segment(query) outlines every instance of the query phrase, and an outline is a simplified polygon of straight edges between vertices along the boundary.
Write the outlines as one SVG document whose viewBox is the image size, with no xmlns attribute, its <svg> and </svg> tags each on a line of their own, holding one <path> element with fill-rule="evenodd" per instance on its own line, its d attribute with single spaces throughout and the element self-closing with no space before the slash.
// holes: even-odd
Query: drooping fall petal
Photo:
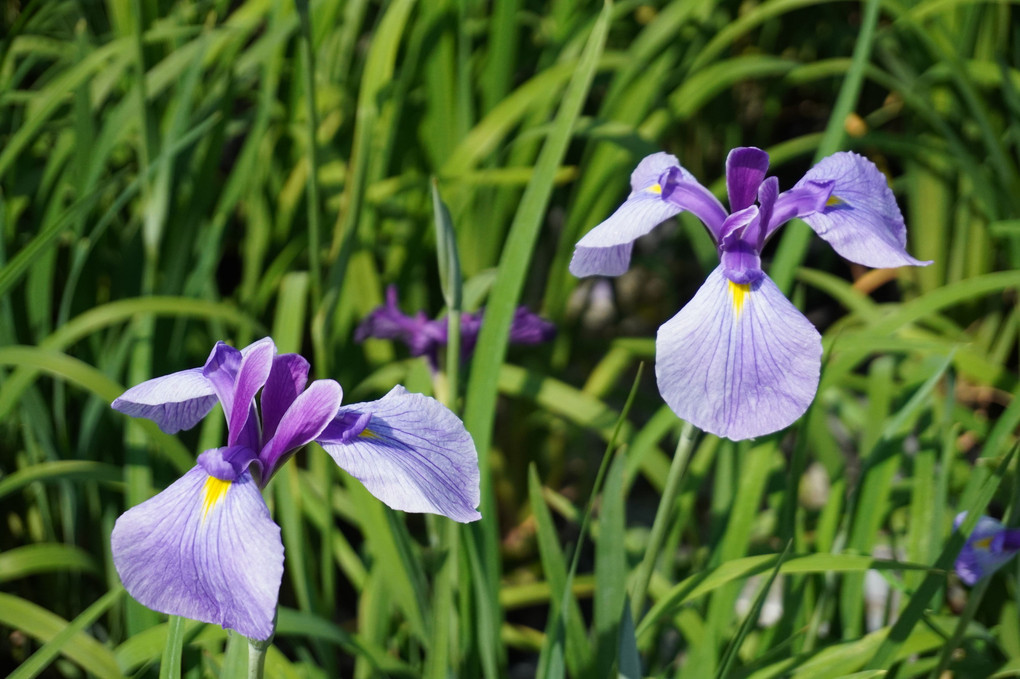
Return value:
<svg viewBox="0 0 1020 679">
<path fill-rule="evenodd" d="M 739 285 L 727 280 L 720 265 L 709 277 L 691 301 L 677 314 L 659 328 L 656 343 L 656 372 L 660 393 L 677 415 L 706 431 L 736 440 L 764 435 L 786 427 L 801 416 L 813 400 L 818 384 L 822 346 L 818 331 L 782 294 L 772 281 L 764 275 L 754 283 Z"/>
<path fill-rule="evenodd" d="M 142 604 L 157 611 L 221 625 L 252 639 L 264 640 L 271 637 L 283 567 L 283 547 L 278 526 L 273 522 L 256 483 L 247 471 L 232 482 L 210 476 L 198 465 L 164 491 L 124 513 L 115 524 L 110 541 L 115 566 L 128 592 Z"/>
<path fill-rule="evenodd" d="M 342 407 L 333 421 L 317 440 L 340 467 L 362 482 L 370 492 L 390 507 L 404 511 L 438 513 L 462 523 L 481 518 L 476 509 L 480 499 L 477 453 L 473 442 L 460 419 L 435 399 L 408 392 L 398 385 L 380 400 Z"/>
</svg>

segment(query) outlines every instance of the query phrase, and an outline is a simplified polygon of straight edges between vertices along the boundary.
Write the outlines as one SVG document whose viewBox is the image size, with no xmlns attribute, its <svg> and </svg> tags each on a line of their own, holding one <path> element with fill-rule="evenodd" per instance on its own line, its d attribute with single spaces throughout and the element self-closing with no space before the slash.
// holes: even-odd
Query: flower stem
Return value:
<svg viewBox="0 0 1020 679">
<path fill-rule="evenodd" d="M 270 641 L 259 641 L 248 638 L 248 660 L 247 679 L 263 679 L 266 652 L 270 645 Z"/>
<path fill-rule="evenodd" d="M 643 607 L 651 577 L 658 559 L 675 506 L 680 484 L 695 441 L 694 426 L 686 421 L 683 426 L 673 459 L 670 467 L 660 503 L 659 503 L 644 557 L 636 571 L 631 603 L 634 620 L 639 620 Z"/>
</svg>

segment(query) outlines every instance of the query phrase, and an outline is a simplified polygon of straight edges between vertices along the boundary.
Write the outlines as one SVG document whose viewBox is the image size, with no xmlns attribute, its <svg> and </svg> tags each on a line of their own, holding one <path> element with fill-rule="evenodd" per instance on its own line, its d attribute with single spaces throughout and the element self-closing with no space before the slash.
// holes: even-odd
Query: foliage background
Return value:
<svg viewBox="0 0 1020 679">
<path fill-rule="evenodd" d="M 495 0 L 247 0 L 5 0 L 0 6 L 0 631 L 0 662 L 18 676 L 230 676 L 243 666 L 243 647 L 217 627 L 164 618 L 130 601 L 111 566 L 107 538 L 117 515 L 170 483 L 223 434 L 220 418 L 173 438 L 107 408 L 126 385 L 199 364 L 218 338 L 240 346 L 266 334 L 345 386 L 345 402 L 377 398 L 396 382 L 443 397 L 462 413 L 482 456 L 485 519 L 472 527 L 391 513 L 314 450 L 299 456 L 266 491 L 288 551 L 278 632 L 266 666 L 270 676 L 535 676 L 835 677 L 1004 676 L 1020 674 L 1019 572 L 1014 564 L 968 593 L 947 570 L 962 541 L 949 535 L 957 510 L 1016 518 L 1015 474 L 1001 464 L 1016 438 L 1020 263 L 1020 33 L 1013 3 L 948 0 L 618 2 Z M 783 187 L 790 187 L 817 157 L 846 148 L 865 154 L 887 173 L 906 217 L 912 254 L 936 262 L 925 270 L 865 271 L 843 262 L 801 224 L 790 225 L 766 255 L 772 276 L 824 334 L 826 355 L 817 403 L 791 430 L 748 443 L 698 437 L 675 497 L 662 496 L 682 426 L 659 398 L 653 379 L 654 331 L 689 299 L 717 257 L 703 228 L 685 215 L 639 243 L 631 272 L 613 281 L 576 281 L 565 270 L 575 241 L 624 199 L 630 170 L 648 153 L 666 149 L 722 196 L 725 153 L 737 144 L 765 147 Z M 455 227 L 467 311 L 488 304 L 487 323 L 472 361 L 437 374 L 388 341 L 353 342 L 353 328 L 395 282 L 405 310 L 439 315 L 443 306 L 430 181 L 433 176 Z M 549 346 L 505 349 L 504 331 L 519 300 L 556 322 L 560 334 Z M 654 514 L 664 502 L 665 548 L 650 582 L 651 608 L 630 605 Z M 777 571 L 769 626 L 747 612 Z M 610 465 L 604 484 L 594 485 L 607 443 Z"/>
</svg>

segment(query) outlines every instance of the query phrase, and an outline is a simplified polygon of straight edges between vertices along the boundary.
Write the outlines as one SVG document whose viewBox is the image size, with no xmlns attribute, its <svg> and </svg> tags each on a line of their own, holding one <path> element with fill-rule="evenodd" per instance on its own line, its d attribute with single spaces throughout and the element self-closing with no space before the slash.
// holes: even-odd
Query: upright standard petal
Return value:
<svg viewBox="0 0 1020 679">
<path fill-rule="evenodd" d="M 274 357 L 271 370 L 262 392 L 261 398 L 262 432 L 264 440 L 269 440 L 274 436 L 281 419 L 286 411 L 306 386 L 310 367 L 308 361 L 298 354 L 285 354 Z"/>
<path fill-rule="evenodd" d="M 479 474 L 476 449 L 472 440 L 459 418 L 437 401 L 424 395 L 410 393 L 398 385 L 380 400 L 342 407 L 333 421 L 317 440 L 341 467 L 364 484 L 371 493 L 392 508 L 410 512 L 429 512 L 443 515 L 460 522 L 469 522 L 481 518 L 476 509 L 480 499 Z"/>
<path fill-rule="evenodd" d="M 255 449 L 259 444 L 259 427 L 254 406 L 255 395 L 265 384 L 271 371 L 276 350 L 273 340 L 268 337 L 251 344 L 241 352 L 220 341 L 213 350 L 203 369 L 203 374 L 213 383 L 228 420 L 228 445 L 242 444 Z"/>
<path fill-rule="evenodd" d="M 130 416 L 147 418 L 156 422 L 162 431 L 171 434 L 191 428 L 209 413 L 217 399 L 214 387 L 203 375 L 201 367 L 174 373 L 145 381 L 129 389 L 111 404 L 112 408 Z"/>
<path fill-rule="evenodd" d="M 731 212 L 735 212 L 753 205 L 760 186 L 764 179 L 769 166 L 769 157 L 767 153 L 755 147 L 739 147 L 731 150 L 727 157 L 726 164 L 726 180 Z"/>
<path fill-rule="evenodd" d="M 265 475 L 262 482 L 263 487 L 276 470 L 288 457 L 289 453 L 316 439 L 334 418 L 340 406 L 342 395 L 340 384 L 332 380 L 325 379 L 315 381 L 291 403 L 281 419 L 272 439 L 267 441 L 259 456 L 265 470 Z M 264 395 L 263 400 L 270 399 L 273 395 Z"/>
<path fill-rule="evenodd" d="M 283 568 L 283 547 L 278 526 L 273 522 L 257 486 L 247 471 L 233 482 L 215 479 L 196 466 L 163 492 L 124 513 L 116 522 L 110 539 L 115 566 L 128 592 L 143 605 L 158 611 L 221 625 L 252 639 L 263 640 L 271 638 Z"/>
<path fill-rule="evenodd" d="M 570 272 L 579 277 L 591 275 L 621 275 L 629 266 L 633 241 L 651 231 L 654 227 L 685 210 L 691 211 L 702 220 L 718 240 L 718 230 L 727 214 L 720 202 L 688 172 L 681 167 L 675 157 L 664 153 L 657 153 L 643 159 L 631 176 L 632 192 L 625 202 L 607 219 L 590 231 L 577 243 L 570 267 Z"/>
<path fill-rule="evenodd" d="M 842 257 L 865 266 L 876 267 L 918 266 L 932 263 L 912 258 L 906 251 L 906 229 L 901 213 L 885 177 L 871 161 L 853 152 L 840 152 L 824 159 L 807 172 L 793 189 L 804 188 L 812 181 L 816 186 L 832 181 L 831 197 L 821 210 L 799 215 L 822 238 L 828 242 Z"/>
<path fill-rule="evenodd" d="M 675 316 L 659 328 L 656 343 L 656 372 L 660 393 L 677 415 L 706 431 L 735 440 L 764 435 L 788 426 L 805 412 L 817 390 L 822 349 L 820 335 L 810 322 L 788 301 L 765 274 L 754 283 L 739 285 L 724 277 L 722 265 L 714 270 L 692 300 Z"/>
</svg>

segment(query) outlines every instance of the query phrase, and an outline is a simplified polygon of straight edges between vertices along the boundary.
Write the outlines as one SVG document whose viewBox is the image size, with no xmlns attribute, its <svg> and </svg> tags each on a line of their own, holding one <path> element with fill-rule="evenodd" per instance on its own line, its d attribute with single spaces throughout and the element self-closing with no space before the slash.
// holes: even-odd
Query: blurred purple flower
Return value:
<svg viewBox="0 0 1020 679">
<path fill-rule="evenodd" d="M 397 339 L 408 346 L 413 356 L 426 356 L 433 367 L 438 365 L 439 348 L 448 343 L 448 324 L 446 316 L 436 320 L 429 320 L 422 310 L 412 316 L 403 315 L 398 306 L 397 286 L 391 285 L 387 288 L 386 304 L 375 309 L 365 318 L 355 331 L 355 340 L 361 342 L 368 338 Z M 549 341 L 555 336 L 556 330 L 554 325 L 521 306 L 516 309 L 510 331 L 510 343 L 530 345 Z M 466 356 L 474 350 L 483 319 L 484 311 L 477 313 L 467 312 L 461 313 L 461 339 L 462 353 Z"/>
<path fill-rule="evenodd" d="M 277 354 L 273 341 L 267 337 L 239 351 L 219 341 L 202 367 L 159 377 L 130 388 L 111 405 L 125 414 L 153 419 L 166 434 L 192 428 L 220 401 L 228 423 L 227 446 L 202 452 L 196 466 L 162 492 L 119 516 L 111 536 L 113 562 L 128 592 L 142 604 L 162 612 L 222 625 L 253 639 L 267 640 L 272 634 L 283 567 L 283 544 L 260 491 L 285 461 L 304 445 L 316 440 L 338 465 L 360 480 L 376 497 L 397 510 L 439 513 L 460 522 L 478 520 L 479 475 L 475 445 L 459 419 L 438 401 L 397 387 L 380 400 L 341 407 L 342 387 L 333 380 L 308 381 L 309 363 L 298 354 Z"/>
<path fill-rule="evenodd" d="M 981 516 L 957 558 L 955 564 L 955 569 L 962 581 L 971 587 L 980 579 L 990 575 L 1003 566 L 1020 551 L 1020 529 L 1008 529 L 998 521 L 987 516 Z M 954 519 L 954 530 L 958 530 L 968 512 L 962 512 Z"/>
<path fill-rule="evenodd" d="M 691 301 L 659 329 L 656 342 L 656 375 L 661 395 L 678 416 L 709 432 L 736 440 L 768 434 L 789 425 L 804 413 L 817 391 L 822 347 L 818 331 L 785 297 L 761 268 L 761 250 L 779 227 L 794 217 L 803 219 L 843 257 L 874 268 L 925 264 L 905 252 L 906 230 L 899 208 L 884 176 L 870 161 L 854 153 L 837 153 L 820 161 L 791 189 L 780 194 L 776 177 L 766 177 L 769 156 L 759 148 L 734 148 L 727 158 L 726 175 L 731 213 L 672 156 L 662 152 L 644 158 L 631 176 L 631 196 L 608 218 L 578 241 L 569 269 L 576 276 L 623 274 L 628 268 L 634 241 L 667 219 L 687 209 L 703 222 L 717 245 L 721 261 Z"/>
</svg>

